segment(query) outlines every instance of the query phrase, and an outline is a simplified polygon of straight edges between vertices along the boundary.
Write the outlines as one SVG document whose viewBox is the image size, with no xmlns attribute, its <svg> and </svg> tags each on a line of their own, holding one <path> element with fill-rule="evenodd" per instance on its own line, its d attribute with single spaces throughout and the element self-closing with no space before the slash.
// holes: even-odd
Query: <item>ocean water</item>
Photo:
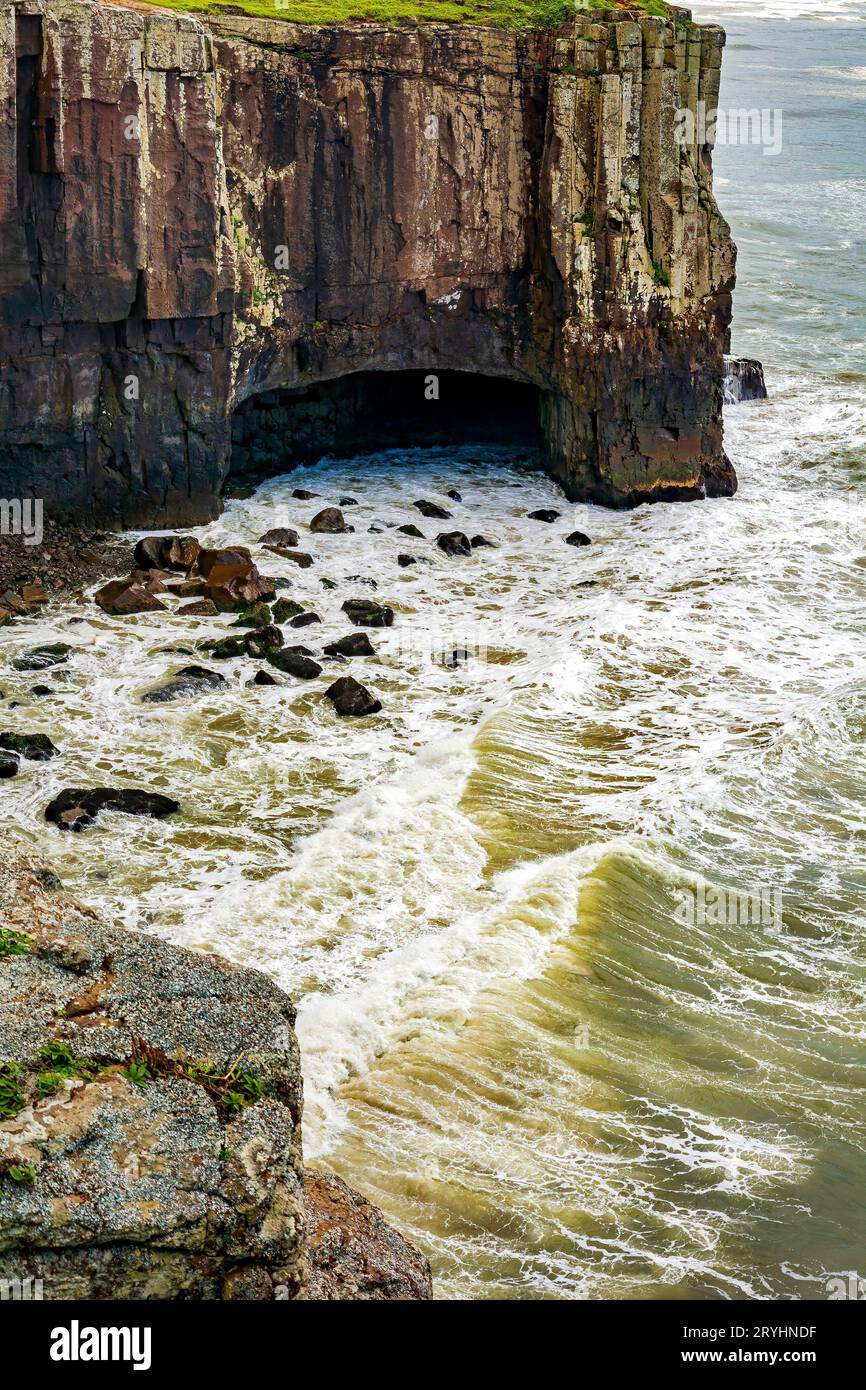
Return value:
<svg viewBox="0 0 866 1390">
<path fill-rule="evenodd" d="M 209 542 L 254 541 L 267 526 L 305 522 L 322 502 L 295 502 L 292 488 L 357 497 L 354 535 L 310 538 L 314 569 L 267 561 L 324 620 L 296 637 L 314 648 L 348 630 L 338 607 L 348 592 L 372 592 L 397 610 L 395 627 L 370 633 L 378 654 L 347 667 L 383 698 L 382 716 L 339 722 L 320 697 L 323 683 L 248 689 L 251 663 L 224 663 L 228 686 L 214 696 L 161 708 L 140 704 L 141 693 L 191 658 L 163 649 L 208 638 L 220 624 L 161 615 L 119 624 L 83 603 L 3 633 L 4 658 L 41 640 L 70 638 L 77 650 L 53 700 L 29 701 L 30 679 L 3 670 L 2 688 L 23 724 L 50 733 L 65 755 L 3 784 L 2 814 L 49 853 L 68 884 L 127 924 L 267 970 L 297 998 L 306 1083 L 306 1156 L 342 1173 L 430 1255 L 440 1298 L 821 1298 L 828 1276 L 862 1266 L 866 1231 L 866 835 L 864 607 L 866 600 L 866 426 L 864 225 L 866 28 L 855 5 L 769 6 L 769 19 L 734 1 L 695 7 L 730 30 L 722 105 L 783 109 L 783 152 L 719 147 L 716 190 L 741 249 L 733 350 L 765 360 L 771 400 L 727 410 L 727 445 L 741 479 L 736 498 L 616 513 L 566 502 L 517 449 L 468 447 L 328 461 L 271 482 L 198 534 Z M 84 835 L 61 837 L 40 815 L 59 787 L 117 781 L 171 791 L 185 815 L 161 824 L 109 816 Z M 431 550 L 370 523 L 411 521 L 436 534 L 411 506 L 418 496 L 446 502 L 460 528 L 489 535 L 499 548 L 399 569 L 397 552 Z M 549 527 L 525 516 L 542 505 L 563 512 Z M 437 658 L 463 646 L 472 654 L 454 669 Z M 575 527 L 593 537 L 588 549 L 563 544 Z"/>
</svg>

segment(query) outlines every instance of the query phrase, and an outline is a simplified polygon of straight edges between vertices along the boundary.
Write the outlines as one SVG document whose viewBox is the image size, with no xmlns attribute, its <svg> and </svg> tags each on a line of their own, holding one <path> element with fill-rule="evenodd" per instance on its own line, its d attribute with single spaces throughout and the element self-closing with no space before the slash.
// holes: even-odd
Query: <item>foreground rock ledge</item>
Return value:
<svg viewBox="0 0 866 1390">
<path fill-rule="evenodd" d="M 23 1106 L 0 1123 L 0 1275 L 43 1279 L 45 1299 L 403 1299 L 432 1297 L 428 1263 L 363 1199 L 330 1174 L 309 1174 L 305 1188 L 301 1141 L 302 1082 L 293 1003 L 262 974 L 106 924 L 95 912 L 67 895 L 49 866 L 18 840 L 3 838 L 0 846 L 0 1077 L 15 1076 Z M 68 1075 L 45 1052 L 60 1042 L 82 1066 Z M 252 1076 L 255 1084 L 243 1103 L 227 1101 L 229 1090 Z"/>
</svg>

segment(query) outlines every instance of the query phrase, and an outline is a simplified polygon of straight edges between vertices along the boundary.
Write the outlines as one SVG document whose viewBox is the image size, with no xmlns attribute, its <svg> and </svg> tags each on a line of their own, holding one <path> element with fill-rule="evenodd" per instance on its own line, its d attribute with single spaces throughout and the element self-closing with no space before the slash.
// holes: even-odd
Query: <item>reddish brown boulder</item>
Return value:
<svg viewBox="0 0 866 1390">
<path fill-rule="evenodd" d="M 302 1297 L 308 1300 L 354 1300 L 387 1301 L 429 1300 L 433 1297 L 430 1267 L 427 1259 L 388 1223 L 380 1210 L 336 1176 L 307 1168 L 304 1181 L 306 1251 L 308 1267 L 307 1283 Z"/>
<path fill-rule="evenodd" d="M 110 582 L 97 591 L 93 598 L 96 603 L 106 614 L 122 616 L 155 611 L 166 611 L 165 605 L 156 597 L 141 586 L 122 579 Z"/>
<path fill-rule="evenodd" d="M 342 511 L 335 507 L 327 507 L 318 512 L 312 519 L 310 523 L 310 530 L 315 533 L 338 534 L 345 533 L 348 529 Z"/>
</svg>

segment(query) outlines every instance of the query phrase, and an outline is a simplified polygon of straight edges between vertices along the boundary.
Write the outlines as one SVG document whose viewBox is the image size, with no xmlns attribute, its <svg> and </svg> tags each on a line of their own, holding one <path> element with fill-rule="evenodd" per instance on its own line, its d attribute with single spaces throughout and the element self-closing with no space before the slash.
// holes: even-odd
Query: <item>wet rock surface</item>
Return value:
<svg viewBox="0 0 866 1390">
<path fill-rule="evenodd" d="M 63 830 L 81 831 L 92 825 L 100 812 L 105 810 L 132 815 L 163 819 L 179 811 L 180 807 L 178 802 L 162 794 L 143 789 L 93 788 L 89 789 L 66 789 L 56 796 L 45 810 L 45 819 Z"/>
<path fill-rule="evenodd" d="M 341 608 L 346 614 L 350 622 L 357 626 L 384 627 L 389 627 L 393 625 L 394 617 L 393 609 L 372 599 L 358 598 L 345 600 Z"/>
<path fill-rule="evenodd" d="M 330 700 L 339 716 L 363 717 L 380 712 L 383 705 L 366 687 L 351 676 L 338 678 L 325 692 L 326 697 Z"/>
<path fill-rule="evenodd" d="M 177 699 L 205 694 L 225 684 L 225 679 L 221 674 L 197 665 L 191 665 L 181 669 L 166 682 L 143 695 L 142 703 L 157 704 L 167 703 Z"/>
</svg>

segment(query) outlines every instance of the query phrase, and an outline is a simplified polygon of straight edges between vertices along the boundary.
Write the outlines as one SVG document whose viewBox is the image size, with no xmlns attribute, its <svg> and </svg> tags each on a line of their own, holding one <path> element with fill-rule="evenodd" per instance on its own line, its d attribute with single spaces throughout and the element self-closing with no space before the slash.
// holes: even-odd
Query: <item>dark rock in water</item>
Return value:
<svg viewBox="0 0 866 1390">
<path fill-rule="evenodd" d="M 262 628 L 269 626 L 273 619 L 271 608 L 267 603 L 259 602 L 239 614 L 232 625 L 233 627 Z"/>
<path fill-rule="evenodd" d="M 207 645 L 206 649 L 209 650 L 213 659 L 226 660 L 237 658 L 245 654 L 245 638 L 229 636 Z"/>
<path fill-rule="evenodd" d="M 375 524 L 371 524 L 368 528 L 368 532 L 372 534 L 383 534 L 385 529 L 384 527 Z"/>
<path fill-rule="evenodd" d="M 340 497 L 339 502 L 340 506 L 353 506 L 358 505 L 357 499 L 347 496 L 343 497 Z"/>
<path fill-rule="evenodd" d="M 319 615 L 313 611 L 307 611 L 294 616 L 290 621 L 288 625 L 293 628 L 302 628 L 311 624 L 319 623 L 322 621 Z"/>
<path fill-rule="evenodd" d="M 303 606 L 293 600 L 285 598 L 281 598 L 273 605 L 272 614 L 274 622 L 279 624 L 287 622 L 293 618 L 304 612 Z"/>
<path fill-rule="evenodd" d="M 325 590 L 333 591 L 338 587 L 337 583 L 331 579 L 326 577 L 320 577 L 320 583 Z"/>
<path fill-rule="evenodd" d="M 724 356 L 725 374 L 723 388 L 723 399 L 726 404 L 742 403 L 747 401 L 767 399 L 767 393 L 762 364 L 759 360 Z"/>
<path fill-rule="evenodd" d="M 269 655 L 268 659 L 277 669 L 301 679 L 312 679 L 321 674 L 322 668 L 309 654 L 308 649 L 300 647 L 286 647 Z"/>
<path fill-rule="evenodd" d="M 254 658 L 266 658 L 283 647 L 283 637 L 279 628 L 273 625 L 265 627 L 248 632 L 243 641 L 246 654 Z"/>
<path fill-rule="evenodd" d="M 19 768 L 19 759 L 12 754 L 4 752 L 0 752 L 0 779 L 11 779 L 18 775 Z"/>
<path fill-rule="evenodd" d="M 589 546 L 591 543 L 591 538 L 584 533 L 578 531 L 574 531 L 565 538 L 566 544 L 578 547 Z"/>
<path fill-rule="evenodd" d="M 60 751 L 45 734 L 18 734 L 10 732 L 2 732 L 0 736 L 0 750 L 12 753 L 25 760 L 38 761 L 47 761 L 58 755 Z"/>
<path fill-rule="evenodd" d="M 470 541 L 464 533 L 457 532 L 439 534 L 436 541 L 438 547 L 447 555 L 453 557 L 471 555 L 472 549 Z"/>
<path fill-rule="evenodd" d="M 18 671 L 33 671 L 45 669 L 66 663 L 72 648 L 66 644 L 60 643 L 55 643 L 34 648 L 12 662 L 13 668 Z"/>
<path fill-rule="evenodd" d="M 207 586 L 204 580 L 188 580 L 181 583 L 171 586 L 170 592 L 174 593 L 178 598 L 195 598 L 202 597 L 205 593 Z"/>
<path fill-rule="evenodd" d="M 255 675 L 247 684 L 257 686 L 278 686 L 279 682 L 268 672 L 264 670 L 259 670 Z"/>
<path fill-rule="evenodd" d="M 310 523 L 310 530 L 315 533 L 334 534 L 343 534 L 349 529 L 339 508 L 328 507 L 323 509 L 314 516 Z"/>
<path fill-rule="evenodd" d="M 361 717 L 379 712 L 382 708 L 381 702 L 377 699 L 359 682 L 349 675 L 337 679 L 326 691 L 325 695 L 332 703 L 338 715 Z"/>
<path fill-rule="evenodd" d="M 529 518 L 547 523 L 553 523 L 560 517 L 561 513 L 554 509 L 539 509 L 527 514 Z"/>
<path fill-rule="evenodd" d="M 125 616 L 155 611 L 165 611 L 165 605 L 153 594 L 143 587 L 126 580 L 116 580 L 110 582 L 94 594 L 94 601 L 104 613 L 114 616 Z"/>
<path fill-rule="evenodd" d="M 470 538 L 470 544 L 472 549 L 489 547 L 494 549 L 496 544 L 487 538 L 480 534 Z"/>
<path fill-rule="evenodd" d="M 319 494 L 300 488 L 295 488 L 292 493 L 293 497 L 300 500 L 310 500 L 319 496 Z"/>
<path fill-rule="evenodd" d="M 418 564 L 416 557 L 406 553 L 402 553 L 398 554 L 397 561 L 399 567 L 404 568 Z"/>
<path fill-rule="evenodd" d="M 412 538 L 425 539 L 423 532 L 416 526 L 410 523 L 396 528 L 399 532 Z"/>
<path fill-rule="evenodd" d="M 445 493 L 450 499 L 458 503 L 462 502 L 462 497 L 459 491 L 455 489 L 450 489 Z"/>
<path fill-rule="evenodd" d="M 180 811 L 179 802 L 160 794 L 138 789 L 95 788 L 91 789 L 65 789 L 46 808 L 45 819 L 61 829 L 79 831 L 92 824 L 100 811 L 106 810 L 161 819 Z"/>
<path fill-rule="evenodd" d="M 167 703 L 179 698 L 203 694 L 225 684 L 225 678 L 220 674 L 198 665 L 191 665 L 180 670 L 164 684 L 146 693 L 142 698 L 142 703 Z"/>
<path fill-rule="evenodd" d="M 378 583 L 374 578 L 357 575 L 351 575 L 346 577 L 346 582 L 353 583 L 368 587 L 374 590 L 378 588 Z"/>
<path fill-rule="evenodd" d="M 471 653 L 466 649 L 454 649 L 448 658 L 446 658 L 444 664 L 448 668 L 453 670 L 470 659 Z"/>
<path fill-rule="evenodd" d="M 178 616 L 199 617 L 210 617 L 217 616 L 219 611 L 211 599 L 207 598 L 202 598 L 181 607 L 177 610 Z"/>
<path fill-rule="evenodd" d="M 307 1275 L 306 1298 L 312 1301 L 373 1300 L 416 1301 L 433 1299 L 430 1269 L 426 1258 L 387 1223 L 381 1211 L 335 1176 L 305 1167 L 304 1180 Z"/>
<path fill-rule="evenodd" d="M 287 549 L 273 547 L 269 547 L 284 559 L 289 560 L 298 565 L 299 568 L 305 569 L 311 567 L 313 563 L 313 557 L 309 553 Z"/>
<path fill-rule="evenodd" d="M 392 609 L 388 606 L 371 599 L 350 599 L 343 602 L 342 609 L 354 626 L 385 627 L 392 627 L 394 620 L 394 614 Z"/>
<path fill-rule="evenodd" d="M 299 533 L 292 528 L 284 527 L 275 527 L 265 532 L 259 539 L 259 543 L 266 546 L 296 547 L 299 543 Z"/>
<path fill-rule="evenodd" d="M 137 568 L 144 570 L 172 570 L 186 572 L 190 570 L 197 560 L 202 547 L 196 538 L 176 536 L 148 536 L 137 542 L 134 552 L 134 563 Z"/>
<path fill-rule="evenodd" d="M 359 632 L 349 634 L 340 639 L 324 646 L 323 650 L 325 654 L 332 656 L 351 657 L 362 657 L 375 655 L 375 649 L 371 643 L 369 638 L 365 632 Z"/>
<path fill-rule="evenodd" d="M 452 514 L 438 505 L 422 499 L 413 504 L 425 517 L 435 519 L 450 519 Z"/>
<path fill-rule="evenodd" d="M 283 591 L 292 588 L 292 581 L 284 577 L 275 577 L 270 580 L 273 590 L 273 597 L 275 597 L 277 591 Z"/>
<path fill-rule="evenodd" d="M 30 693 L 37 697 L 43 697 L 52 695 L 55 692 L 53 688 L 42 684 L 38 684 L 30 688 Z"/>
</svg>

